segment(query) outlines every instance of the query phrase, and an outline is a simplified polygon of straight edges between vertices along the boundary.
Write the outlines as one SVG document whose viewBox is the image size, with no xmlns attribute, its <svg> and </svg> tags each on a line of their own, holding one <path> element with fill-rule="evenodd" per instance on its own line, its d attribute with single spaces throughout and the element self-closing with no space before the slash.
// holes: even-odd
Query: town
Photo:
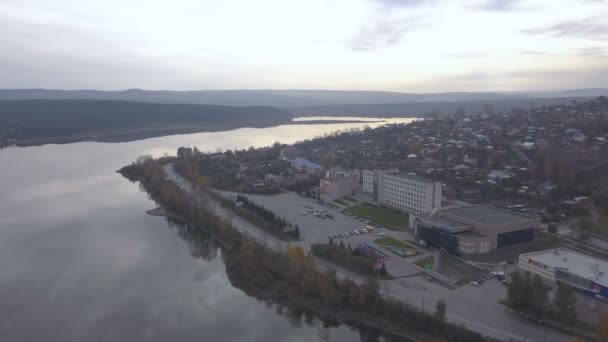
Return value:
<svg viewBox="0 0 608 342">
<path fill-rule="evenodd" d="M 344 278 L 371 277 L 380 280 L 383 295 L 419 306 L 445 299 L 451 320 L 486 335 L 501 339 L 537 340 L 551 328 L 553 340 L 565 340 L 565 336 L 580 336 L 592 340 L 603 333 L 601 327 L 607 325 L 608 271 L 608 186 L 601 173 L 608 165 L 608 99 L 602 97 L 592 100 L 497 113 L 489 106 L 481 113 L 420 120 L 412 123 L 340 132 L 290 145 L 277 143 L 265 148 L 204 153 L 197 148 L 181 147 L 170 161 L 169 178 L 185 189 L 194 190 L 212 189 L 213 198 L 245 222 L 253 223 L 255 228 L 243 231 L 254 239 L 279 249 L 295 242 L 313 254 L 322 265 L 338 271 Z"/>
</svg>

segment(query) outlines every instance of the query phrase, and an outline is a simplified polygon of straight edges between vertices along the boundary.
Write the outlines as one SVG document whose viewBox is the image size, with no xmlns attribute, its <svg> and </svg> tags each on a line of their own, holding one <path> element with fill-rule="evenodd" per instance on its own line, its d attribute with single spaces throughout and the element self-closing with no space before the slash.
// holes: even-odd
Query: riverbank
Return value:
<svg viewBox="0 0 608 342">
<path fill-rule="evenodd" d="M 231 223 L 222 219 L 206 208 L 208 204 L 197 205 L 189 195 L 174 184 L 166 180 L 160 162 L 149 160 L 140 165 L 132 165 L 119 171 L 126 177 L 133 180 L 139 175 L 145 175 L 138 180 L 154 200 L 187 219 L 188 223 L 214 234 L 223 247 L 227 270 L 238 277 L 237 282 L 245 284 L 260 296 L 274 300 L 298 304 L 309 309 L 331 312 L 342 321 L 357 318 L 355 323 L 367 326 L 376 326 L 389 331 L 397 331 L 400 336 L 409 337 L 405 330 L 429 337 L 420 340 L 435 341 L 484 341 L 482 336 L 463 327 L 446 322 L 442 315 L 438 316 L 429 315 L 413 307 L 394 299 L 387 299 L 381 296 L 378 283 L 373 278 L 361 286 L 348 279 L 341 279 L 332 271 L 321 272 L 314 264 L 314 260 L 297 245 L 288 249 L 287 253 L 278 252 L 242 235 Z"/>
<path fill-rule="evenodd" d="M 242 128 L 264 128 L 287 124 L 291 124 L 291 118 L 284 120 L 261 120 L 236 122 L 192 124 L 153 124 L 134 127 L 128 127 L 105 130 L 98 130 L 72 134 L 68 134 L 53 136 L 46 136 L 29 139 L 10 139 L 0 141 L 0 148 L 11 146 L 25 147 L 28 146 L 38 146 L 48 144 L 65 144 L 79 142 L 99 142 L 114 143 L 127 142 L 151 138 L 173 135 L 225 131 Z"/>
</svg>

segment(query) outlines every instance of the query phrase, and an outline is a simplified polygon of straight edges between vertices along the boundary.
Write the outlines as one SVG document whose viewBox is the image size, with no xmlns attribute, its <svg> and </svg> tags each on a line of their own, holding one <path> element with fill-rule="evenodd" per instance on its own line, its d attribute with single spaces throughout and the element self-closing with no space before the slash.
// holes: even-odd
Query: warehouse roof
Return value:
<svg viewBox="0 0 608 342">
<path fill-rule="evenodd" d="M 459 233 L 469 231 L 470 229 L 469 225 L 465 224 L 443 217 L 433 217 L 425 220 L 424 221 L 426 224 L 438 229 L 451 233 Z"/>
<path fill-rule="evenodd" d="M 553 249 L 529 253 L 520 255 L 520 259 L 531 259 L 544 265 L 555 268 L 563 268 L 567 269 L 569 273 L 577 275 L 583 278 L 588 279 L 603 285 L 608 286 L 608 261 L 603 260 L 568 249 L 564 248 Z"/>
<path fill-rule="evenodd" d="M 470 206 L 460 207 L 442 210 L 443 213 L 468 221 L 490 226 L 495 226 L 504 224 L 508 224 L 532 220 L 537 220 L 534 217 L 485 205 L 474 205 Z"/>
</svg>

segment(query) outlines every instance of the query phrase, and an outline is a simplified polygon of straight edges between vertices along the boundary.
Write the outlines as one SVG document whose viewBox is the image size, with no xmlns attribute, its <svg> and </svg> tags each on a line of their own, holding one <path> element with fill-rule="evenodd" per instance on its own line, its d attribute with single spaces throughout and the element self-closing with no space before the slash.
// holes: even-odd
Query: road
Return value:
<svg viewBox="0 0 608 342">
<path fill-rule="evenodd" d="M 450 290 L 440 285 L 427 281 L 424 277 L 417 276 L 381 281 L 381 292 L 384 297 L 396 299 L 415 306 L 428 312 L 434 311 L 434 305 L 440 299 L 444 299 L 447 304 L 447 317 L 450 322 L 463 325 L 482 334 L 503 340 L 534 342 L 555 342 L 570 341 L 572 338 L 557 331 L 515 316 L 503 310 L 497 302 L 501 297 L 495 294 L 505 292 L 500 283 L 488 281 L 483 286 L 478 288 L 467 285 L 455 290 Z M 196 201 L 218 215 L 224 217 L 229 217 L 234 227 L 244 234 L 249 236 L 269 248 L 279 251 L 285 251 L 296 243 L 282 241 L 267 233 L 237 216 L 233 215 L 222 207 L 209 196 L 194 189 L 190 183 L 175 172 L 172 164 L 167 164 L 163 168 L 168 180 L 173 182 L 192 197 Z M 351 279 L 359 283 L 364 281 L 362 277 L 318 259 L 317 265 L 322 269 L 333 268 L 339 277 Z M 414 268 L 408 268 L 408 274 L 415 275 Z M 308 250 L 310 242 L 305 242 L 301 245 Z M 404 260 L 395 257 L 390 259 Z M 386 266 L 390 268 L 398 265 Z"/>
</svg>

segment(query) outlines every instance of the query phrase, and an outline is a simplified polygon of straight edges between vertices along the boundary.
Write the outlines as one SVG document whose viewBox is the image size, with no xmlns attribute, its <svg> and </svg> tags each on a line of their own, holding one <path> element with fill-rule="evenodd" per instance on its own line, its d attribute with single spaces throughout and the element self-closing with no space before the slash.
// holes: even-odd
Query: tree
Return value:
<svg viewBox="0 0 608 342">
<path fill-rule="evenodd" d="M 604 341 L 608 340 L 608 313 L 604 312 L 602 312 L 598 318 L 596 329 L 596 332 L 599 338 L 599 340 Z"/>
<path fill-rule="evenodd" d="M 293 263 L 301 268 L 303 267 L 306 261 L 306 255 L 303 250 L 301 246 L 297 245 L 288 250 L 288 256 L 291 262 L 293 262 Z"/>
<path fill-rule="evenodd" d="M 524 278 L 524 274 L 521 272 L 516 270 L 515 272 L 511 273 L 511 281 L 507 287 L 507 293 L 508 299 L 513 309 L 517 311 L 522 311 L 525 307 L 528 300 L 529 293 L 529 289 Z"/>
<path fill-rule="evenodd" d="M 576 318 L 575 310 L 574 307 L 576 299 L 574 289 L 570 286 L 566 284 L 560 283 L 557 288 L 553 303 L 554 307 L 555 307 L 557 316 L 559 320 L 564 326 L 564 327 L 568 327 Z"/>
<path fill-rule="evenodd" d="M 437 300 L 434 316 L 434 318 L 436 322 L 441 324 L 445 321 L 445 317 L 447 305 L 445 301 L 442 299 L 438 301 Z"/>
<path fill-rule="evenodd" d="M 547 227 L 547 229 L 549 232 L 554 234 L 557 233 L 558 229 L 557 228 L 557 224 L 555 223 L 549 223 Z"/>
<path fill-rule="evenodd" d="M 536 273 L 530 284 L 530 296 L 531 300 L 530 305 L 530 311 L 535 315 L 537 319 L 541 319 L 548 305 L 548 298 L 549 288 L 544 283 L 541 277 Z"/>
</svg>

